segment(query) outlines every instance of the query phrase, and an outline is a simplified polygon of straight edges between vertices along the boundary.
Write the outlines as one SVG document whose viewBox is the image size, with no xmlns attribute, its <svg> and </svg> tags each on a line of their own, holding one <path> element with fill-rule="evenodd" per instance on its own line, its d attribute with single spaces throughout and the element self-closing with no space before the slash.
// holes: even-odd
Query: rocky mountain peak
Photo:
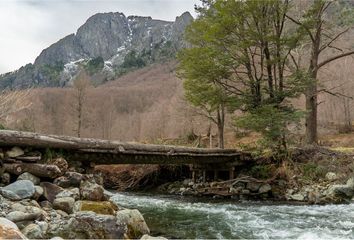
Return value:
<svg viewBox="0 0 354 240">
<path fill-rule="evenodd" d="M 194 19 L 189 12 L 184 13 L 173 22 L 152 19 L 151 17 L 133 16 L 126 17 L 123 13 L 117 12 L 110 12 L 108 13 L 99 13 L 92 16 L 73 34 L 67 36 L 42 51 L 33 64 L 28 65 L 14 72 L 0 77 L 0 85 L 2 88 L 7 87 L 23 87 L 35 85 L 44 86 L 64 86 L 73 76 L 76 73 L 74 65 L 84 64 L 88 62 L 92 59 L 101 59 L 104 61 L 105 73 L 110 72 L 110 77 L 114 77 L 114 75 L 124 63 L 128 55 L 135 61 L 139 61 L 141 65 L 147 64 L 158 61 L 166 57 L 172 57 L 176 51 L 184 46 L 183 37 L 184 29 Z M 65 71 L 69 66 L 71 71 Z M 134 65 L 134 62 L 125 65 Z"/>
</svg>

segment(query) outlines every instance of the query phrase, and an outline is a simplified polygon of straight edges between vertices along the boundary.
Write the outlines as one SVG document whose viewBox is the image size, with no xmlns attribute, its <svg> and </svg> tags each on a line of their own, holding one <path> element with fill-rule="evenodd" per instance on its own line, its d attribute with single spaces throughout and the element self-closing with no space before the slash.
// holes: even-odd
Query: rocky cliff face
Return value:
<svg viewBox="0 0 354 240">
<path fill-rule="evenodd" d="M 125 72 L 131 68 L 135 68 L 139 67 L 173 57 L 176 52 L 186 44 L 183 41 L 183 34 L 186 27 L 193 19 L 190 13 L 187 12 L 176 18 L 175 22 L 155 20 L 150 17 L 131 16 L 127 17 L 122 13 L 100 13 L 93 16 L 88 19 L 85 24 L 80 27 L 76 33 L 69 35 L 55 43 L 46 49 L 38 56 L 33 64 L 29 64 L 16 71 L 9 73 L 0 76 L 0 87 L 3 88 L 9 87 L 14 88 L 18 87 L 23 88 L 31 86 L 63 86 L 68 85 L 77 72 L 80 66 L 87 68 L 92 76 L 100 83 L 117 75 Z"/>
</svg>

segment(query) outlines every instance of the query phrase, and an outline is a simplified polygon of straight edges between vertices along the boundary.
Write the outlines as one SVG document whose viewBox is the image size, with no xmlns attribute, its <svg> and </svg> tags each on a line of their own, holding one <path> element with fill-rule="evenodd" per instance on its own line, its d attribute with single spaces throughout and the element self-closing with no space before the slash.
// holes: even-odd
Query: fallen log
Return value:
<svg viewBox="0 0 354 240">
<path fill-rule="evenodd" d="M 60 170 L 56 165 L 51 165 L 41 164 L 33 163 L 35 164 L 29 163 L 14 163 L 12 164 L 6 163 L 5 162 L 4 167 L 5 172 L 16 175 L 19 175 L 25 172 L 28 172 L 38 177 L 55 178 L 59 177 L 63 174 Z"/>
<path fill-rule="evenodd" d="M 13 131 L 7 130 L 0 130 L 0 146 L 19 146 L 43 148 L 47 148 L 73 150 L 81 150 L 95 152 L 103 151 L 104 152 L 111 151 L 114 153 L 126 153 L 136 154 L 140 152 L 144 154 L 151 153 L 161 153 L 167 155 L 175 155 L 196 154 L 200 156 L 218 156 L 222 155 L 229 156 L 239 156 L 242 154 L 238 151 L 233 149 L 210 149 L 196 148 L 166 145 L 157 145 L 149 144 L 131 143 L 116 141 L 103 140 L 86 138 L 79 138 L 67 136 L 46 135 L 37 133 Z M 247 155 L 245 152 L 243 155 Z"/>
</svg>

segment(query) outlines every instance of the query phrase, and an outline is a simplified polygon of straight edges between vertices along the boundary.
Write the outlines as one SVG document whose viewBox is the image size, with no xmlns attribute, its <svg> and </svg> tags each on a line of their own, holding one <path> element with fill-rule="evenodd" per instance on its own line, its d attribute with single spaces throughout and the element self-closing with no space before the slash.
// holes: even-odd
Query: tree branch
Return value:
<svg viewBox="0 0 354 240">
<path fill-rule="evenodd" d="M 302 27 L 306 30 L 310 37 L 312 42 L 315 42 L 315 40 L 312 34 L 312 33 L 309 28 L 307 28 L 304 24 L 299 21 L 298 21 L 286 14 L 286 17 L 293 22 L 298 25 Z"/>
<path fill-rule="evenodd" d="M 344 34 L 349 31 L 350 28 L 348 28 L 343 31 L 339 33 L 334 37 L 326 44 L 321 47 L 319 51 L 320 52 L 321 52 L 326 49 L 326 48 L 332 46 L 330 45 L 338 39 L 338 38 Z"/>
<path fill-rule="evenodd" d="M 348 98 L 353 100 L 353 97 L 337 92 L 332 92 L 326 89 L 322 89 L 317 92 L 323 92 L 331 95 L 337 97 L 341 97 Z"/>
<path fill-rule="evenodd" d="M 319 69 L 325 65 L 331 62 L 336 60 L 347 56 L 352 55 L 354 54 L 354 51 L 349 51 L 351 52 L 348 52 L 341 54 L 338 55 L 328 59 L 322 62 L 318 65 L 318 69 Z"/>
</svg>

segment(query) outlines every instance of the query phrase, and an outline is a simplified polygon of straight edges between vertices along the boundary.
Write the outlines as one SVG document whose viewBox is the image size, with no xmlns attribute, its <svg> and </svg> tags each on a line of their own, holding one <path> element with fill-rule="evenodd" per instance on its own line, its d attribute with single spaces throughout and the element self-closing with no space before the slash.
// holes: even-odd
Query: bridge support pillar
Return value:
<svg viewBox="0 0 354 240">
<path fill-rule="evenodd" d="M 236 167 L 231 167 L 229 171 L 229 179 L 231 180 L 235 178 L 234 174 L 235 168 Z"/>
<path fill-rule="evenodd" d="M 215 182 L 218 178 L 218 170 L 214 170 L 214 180 Z"/>
<path fill-rule="evenodd" d="M 192 180 L 194 184 L 196 181 L 196 171 L 194 170 L 192 170 Z"/>
</svg>

